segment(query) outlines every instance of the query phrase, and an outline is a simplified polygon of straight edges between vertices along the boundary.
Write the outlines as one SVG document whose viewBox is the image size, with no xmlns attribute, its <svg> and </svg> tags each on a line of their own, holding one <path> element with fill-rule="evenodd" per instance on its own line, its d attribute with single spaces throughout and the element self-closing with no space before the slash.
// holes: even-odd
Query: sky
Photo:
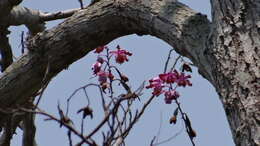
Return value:
<svg viewBox="0 0 260 146">
<path fill-rule="evenodd" d="M 180 91 L 181 95 L 180 99 L 181 105 L 184 110 L 189 116 L 192 122 L 193 127 L 198 135 L 194 140 L 197 146 L 234 146 L 230 130 L 222 105 L 214 88 L 210 83 L 199 75 L 196 68 L 193 68 L 192 79 L 193 86 Z M 123 65 L 117 66 L 130 78 L 130 84 L 133 89 L 137 88 L 143 81 L 148 80 L 157 75 L 163 71 L 165 61 L 169 51 L 172 47 L 165 42 L 152 36 L 145 36 L 129 35 L 117 39 L 108 44 L 108 48 L 115 49 L 118 44 L 122 47 L 133 53 L 133 56 L 129 58 L 129 62 Z M 96 61 L 96 55 L 92 52 L 68 67 L 68 69 L 63 71 L 51 81 L 43 96 L 43 98 L 39 106 L 46 111 L 53 114 L 57 114 L 57 102 L 60 101 L 62 107 L 65 107 L 65 101 L 75 89 L 87 84 L 96 82 L 96 79 L 90 79 L 92 76 L 91 65 Z M 175 125 L 169 125 L 169 117 L 172 115 L 175 104 L 168 105 L 164 104 L 163 95 L 155 99 L 142 118 L 135 126 L 126 141 L 126 145 L 131 146 L 144 146 L 149 145 L 153 137 L 160 131 L 159 137 L 159 141 L 165 140 L 179 132 L 183 126 L 180 121 Z M 39 146 L 68 145 L 66 130 L 60 128 L 57 123 L 49 121 L 44 121 L 42 116 L 37 116 L 36 121 L 37 126 L 36 139 Z M 54 1 L 50 0 L 39 1 L 33 0 L 26 0 L 21 4 L 27 7 L 47 12 L 52 12 L 80 7 L 77 0 L 58 0 Z M 94 119 L 87 124 L 91 125 L 88 128 L 102 118 L 101 113 L 100 101 L 97 96 L 98 91 L 94 88 L 89 88 L 88 93 L 91 98 L 91 104 L 94 108 Z M 25 27 L 11 27 L 10 42 L 17 57 L 21 55 L 21 48 L 19 48 L 20 40 L 20 35 L 22 31 L 27 31 Z M 193 0 L 182 0 L 182 2 L 199 12 L 207 15 L 210 20 L 210 7 L 209 0 L 191 1 Z M 184 129 L 180 134 L 170 141 L 165 143 L 161 146 L 190 146 L 191 144 Z M 72 110 L 76 110 L 76 108 L 84 106 L 86 102 L 82 94 L 78 94 L 73 101 L 73 105 Z M 16 146 L 21 145 L 21 131 L 18 130 L 12 141 L 12 146 Z M 144 102 L 149 96 L 152 91 L 146 90 L 142 99 Z M 49 29 L 62 21 L 49 22 L 47 25 Z M 176 53 L 173 58 L 178 56 Z M 72 114 L 73 118 L 76 115 Z M 99 139 L 100 137 L 94 137 Z"/>
</svg>

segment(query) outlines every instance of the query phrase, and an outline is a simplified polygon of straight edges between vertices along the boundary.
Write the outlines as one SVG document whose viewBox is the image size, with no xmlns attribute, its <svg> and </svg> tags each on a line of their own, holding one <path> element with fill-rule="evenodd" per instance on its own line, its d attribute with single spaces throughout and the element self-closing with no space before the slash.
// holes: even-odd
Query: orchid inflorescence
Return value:
<svg viewBox="0 0 260 146">
<path fill-rule="evenodd" d="M 109 88 L 109 84 L 108 80 L 109 78 L 110 84 L 112 80 L 113 82 L 114 76 L 111 70 L 112 66 L 110 66 L 110 60 L 114 55 L 116 63 L 121 64 L 128 61 L 128 56 L 132 56 L 132 53 L 129 52 L 123 49 L 118 45 L 116 48 L 118 49 L 110 52 L 109 49 L 107 46 L 101 46 L 96 48 L 94 52 L 95 53 L 99 54 L 96 61 L 92 66 L 93 74 L 98 77 L 98 80 L 104 92 L 105 90 L 105 89 Z M 121 74 L 117 68 L 115 68 L 118 72 L 122 81 L 127 82 L 128 80 L 127 76 Z M 107 51 L 106 55 L 102 55 L 101 53 L 106 49 Z M 103 66 L 103 70 L 102 68 Z M 103 65 L 104 64 L 106 65 Z"/>
<path fill-rule="evenodd" d="M 174 100 L 177 99 L 180 95 L 176 90 L 177 87 L 181 87 L 192 86 L 191 81 L 190 83 L 189 78 L 191 78 L 191 75 L 185 75 L 184 71 L 180 73 L 176 70 L 166 73 L 160 74 L 158 75 L 160 76 L 155 77 L 148 82 L 151 83 L 147 86 L 146 87 L 147 89 L 152 88 L 153 88 L 153 90 L 152 94 L 156 96 L 158 96 L 164 93 L 165 99 L 165 103 L 167 104 L 171 104 L 173 99 Z M 175 87 L 172 86 L 176 85 L 175 86 Z M 168 89 L 165 89 L 166 88 Z"/>
<path fill-rule="evenodd" d="M 149 85 L 146 86 L 147 89 L 153 89 L 153 93 L 152 91 L 153 96 L 159 96 L 164 93 L 164 99 L 166 104 L 171 104 L 174 100 L 178 108 L 175 108 L 174 112 L 172 116 L 169 120 L 170 124 L 176 124 L 177 120 L 178 113 L 180 112 L 181 117 L 184 122 L 186 130 L 187 133 L 193 146 L 195 146 L 195 144 L 193 140 L 194 137 L 196 137 L 196 133 L 194 129 L 192 128 L 190 119 L 189 119 L 188 115 L 184 112 L 183 111 L 178 100 L 180 96 L 179 92 L 176 89 L 179 87 L 183 87 L 192 86 L 192 84 L 189 79 L 191 78 L 191 75 L 187 75 L 186 72 L 192 72 L 192 70 L 189 64 L 191 64 L 186 62 L 179 56 L 175 61 L 174 65 L 169 72 L 166 72 L 168 64 L 172 50 L 169 52 L 169 56 L 166 62 L 165 67 L 164 73 L 160 74 L 157 76 L 149 80 Z M 178 70 L 174 69 L 177 62 L 177 60 L 181 58 L 183 63 L 181 69 L 181 71 L 176 71 Z"/>
<path fill-rule="evenodd" d="M 175 65 L 169 70 L 171 71 L 166 72 L 168 64 L 170 57 L 168 59 L 165 66 L 166 66 L 165 71 L 157 76 L 149 80 L 149 85 L 146 86 L 147 89 L 153 89 L 152 96 L 157 97 L 164 93 L 164 100 L 166 104 L 171 104 L 174 100 L 177 106 L 177 107 L 174 111 L 173 115 L 170 119 L 170 124 L 176 124 L 177 120 L 177 116 L 180 111 L 180 113 L 182 118 L 186 126 L 186 130 L 188 134 L 193 145 L 194 145 L 193 138 L 197 136 L 191 125 L 189 118 L 186 113 L 184 113 L 182 109 L 178 100 L 176 100 L 180 97 L 180 93 L 177 90 L 177 88 L 182 87 L 192 86 L 192 83 L 190 81 L 191 75 L 187 75 L 187 72 L 192 72 L 192 70 L 188 63 L 181 58 L 184 63 L 182 64 L 181 71 L 174 69 L 178 59 L 176 59 Z M 94 52 L 98 54 L 96 62 L 92 66 L 93 73 L 98 79 L 99 84 L 105 94 L 105 89 L 110 89 L 112 94 L 112 81 L 116 80 L 114 75 L 111 69 L 114 68 L 118 73 L 120 77 L 120 82 L 123 83 L 128 82 L 128 77 L 122 74 L 116 67 L 111 65 L 110 60 L 113 56 L 115 59 L 115 63 L 122 64 L 128 61 L 128 56 L 132 56 L 132 53 L 128 52 L 128 51 L 123 49 L 118 45 L 116 50 L 110 51 L 107 46 L 101 46 L 96 48 Z M 105 55 L 101 54 L 106 50 Z M 125 89 L 130 88 L 126 85 L 127 86 Z M 171 50 L 169 54 L 170 56 Z"/>
<path fill-rule="evenodd" d="M 150 84 L 146 87 L 147 89 L 152 88 L 153 90 L 152 94 L 156 96 L 158 96 L 164 93 L 165 99 L 165 103 L 167 104 L 171 104 L 173 100 L 177 99 L 180 95 L 178 91 L 176 91 L 176 87 L 181 87 L 192 86 L 192 84 L 189 80 L 190 77 L 191 79 L 191 75 L 185 75 L 184 71 L 191 71 L 190 67 L 185 63 L 184 62 L 182 72 L 179 72 L 176 70 L 171 71 L 167 73 L 160 74 L 156 77 L 152 78 L 149 82 Z M 121 64 L 122 64 L 127 61 L 128 61 L 128 56 L 132 56 L 132 53 L 129 52 L 123 49 L 118 45 L 117 50 L 113 51 L 109 51 L 109 48 L 106 46 L 101 46 L 96 48 L 94 52 L 95 53 L 99 54 L 96 61 L 97 62 L 92 65 L 93 74 L 97 76 L 98 76 L 98 80 L 101 86 L 104 90 L 109 87 L 109 85 L 107 81 L 109 79 L 111 82 L 114 78 L 114 76 L 111 71 L 109 67 L 108 68 L 104 67 L 103 71 L 102 69 L 102 65 L 106 62 L 108 66 L 111 57 L 114 56 L 115 58 L 116 63 Z M 121 79 L 128 81 L 128 78 L 122 74 Z M 101 55 L 101 54 L 106 48 L 107 50 L 107 55 Z M 105 60 L 103 57 L 101 56 L 105 56 Z"/>
</svg>

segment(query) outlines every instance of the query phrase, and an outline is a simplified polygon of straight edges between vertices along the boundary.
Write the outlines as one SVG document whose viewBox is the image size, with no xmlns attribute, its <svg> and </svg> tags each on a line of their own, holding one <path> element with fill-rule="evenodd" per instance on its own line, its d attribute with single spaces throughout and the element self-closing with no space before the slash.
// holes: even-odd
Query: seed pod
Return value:
<svg viewBox="0 0 260 146">
<path fill-rule="evenodd" d="M 93 112 L 92 108 L 91 108 L 88 106 L 81 108 L 77 113 L 83 112 L 83 120 L 86 116 L 90 116 L 92 120 L 93 116 Z"/>
<path fill-rule="evenodd" d="M 197 136 L 196 132 L 194 131 L 196 130 L 191 129 L 191 131 L 189 131 L 189 135 L 193 138 Z"/>
<path fill-rule="evenodd" d="M 127 76 L 123 75 L 121 75 L 121 80 L 125 82 L 128 82 L 129 80 Z"/>
</svg>

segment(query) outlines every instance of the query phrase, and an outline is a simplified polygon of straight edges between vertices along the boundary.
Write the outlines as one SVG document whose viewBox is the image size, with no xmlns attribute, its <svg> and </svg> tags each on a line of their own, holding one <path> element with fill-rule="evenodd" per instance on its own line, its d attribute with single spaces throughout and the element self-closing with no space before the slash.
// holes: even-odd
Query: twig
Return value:
<svg viewBox="0 0 260 146">
<path fill-rule="evenodd" d="M 81 9 L 83 9 L 83 1 L 82 0 L 78 0 L 80 4 Z"/>
<path fill-rule="evenodd" d="M 115 105 L 113 109 L 114 110 L 112 110 L 107 114 L 105 116 L 101 122 L 96 126 L 98 127 L 95 127 L 92 131 L 92 132 L 83 138 L 87 139 L 91 138 L 97 131 L 99 131 L 100 128 L 106 123 L 110 116 L 111 115 L 117 110 L 120 104 L 123 100 L 123 98 L 122 98 L 118 100 Z M 77 146 L 80 145 L 84 144 L 83 143 L 83 141 L 81 141 L 81 142 L 77 144 Z"/>
<path fill-rule="evenodd" d="M 84 136 L 80 133 L 73 127 L 68 123 L 65 123 L 61 120 L 52 115 L 49 114 L 43 111 L 38 108 L 36 109 L 39 111 L 34 111 L 29 109 L 21 108 L 20 109 L 21 111 L 33 113 L 40 114 L 46 116 L 52 120 L 53 120 L 59 123 L 63 123 L 61 124 L 66 127 L 68 130 L 72 132 L 80 138 L 86 143 L 90 145 L 93 145 L 94 142 L 90 142 L 89 140 L 84 138 Z"/>
<path fill-rule="evenodd" d="M 172 71 L 173 71 L 178 61 L 182 56 L 180 54 L 176 59 L 171 69 L 169 70 Z"/>
<path fill-rule="evenodd" d="M 156 143 L 157 143 L 159 138 L 162 126 L 162 110 L 160 113 L 160 123 L 158 131 L 156 137 Z"/>
<path fill-rule="evenodd" d="M 25 51 L 24 38 L 24 31 L 22 31 L 21 36 L 21 43 L 22 49 L 21 47 L 21 52 L 23 55 Z"/>
<path fill-rule="evenodd" d="M 180 105 L 180 104 L 176 98 L 175 103 L 176 103 L 181 114 L 181 116 L 185 124 L 185 127 L 188 135 L 193 146 L 195 146 L 195 144 L 193 140 L 193 139 L 188 132 L 188 128 L 185 121 L 186 121 L 185 116 L 185 114 L 182 109 Z"/>
<path fill-rule="evenodd" d="M 100 93 L 103 107 L 104 111 L 106 110 L 105 102 L 103 93 L 101 87 L 97 84 L 90 83 L 90 84 L 85 85 L 75 90 L 74 91 L 69 97 L 67 100 L 67 102 L 66 115 L 68 115 L 70 105 L 70 101 L 78 91 L 83 90 L 84 90 L 88 87 L 91 86 L 95 86 L 99 88 Z M 90 102 L 88 99 L 88 106 Z"/>
<path fill-rule="evenodd" d="M 167 139 L 160 142 L 157 142 L 151 146 L 156 146 L 166 143 L 170 141 L 176 137 L 181 134 L 184 128 L 183 124 L 182 127 L 176 134 L 175 134 Z"/>
<path fill-rule="evenodd" d="M 137 114 L 134 118 L 132 122 L 129 124 L 128 128 L 124 131 L 123 136 L 124 137 L 126 137 L 131 129 L 132 129 L 133 126 L 143 114 L 145 110 L 154 98 L 156 96 L 152 95 L 149 99 L 144 105 L 139 113 L 135 113 Z"/>
<path fill-rule="evenodd" d="M 69 146 L 73 146 L 71 134 L 71 131 L 69 129 L 67 134 L 69 141 Z"/>
<path fill-rule="evenodd" d="M 174 49 L 171 49 L 168 54 L 168 55 L 165 65 L 164 69 L 164 73 L 166 73 L 169 61 L 170 61 L 172 51 L 174 51 Z"/>
<path fill-rule="evenodd" d="M 39 94 L 39 97 L 36 103 L 35 107 L 38 107 L 39 104 L 44 92 L 47 87 L 49 83 L 49 81 L 47 81 L 47 77 L 49 73 L 50 67 L 50 66 L 49 62 L 48 62 L 44 76 L 42 80 L 42 86 L 41 90 Z"/>
</svg>

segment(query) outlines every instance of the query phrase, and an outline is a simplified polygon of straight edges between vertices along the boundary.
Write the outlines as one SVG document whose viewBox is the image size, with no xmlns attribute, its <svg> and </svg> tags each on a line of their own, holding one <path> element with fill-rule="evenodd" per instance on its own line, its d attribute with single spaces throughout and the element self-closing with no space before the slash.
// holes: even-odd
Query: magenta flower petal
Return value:
<svg viewBox="0 0 260 146">
<path fill-rule="evenodd" d="M 115 59 L 117 63 L 121 64 L 125 62 L 125 61 L 129 61 L 128 60 L 127 56 L 131 56 L 133 54 L 129 52 L 120 48 L 120 46 L 116 47 L 119 48 L 115 51 L 111 51 L 109 52 L 113 55 L 115 55 Z"/>
<path fill-rule="evenodd" d="M 100 83 L 101 84 L 108 82 L 107 81 L 108 76 L 109 78 L 109 73 L 104 71 L 100 71 L 97 73 L 98 79 L 98 80 Z"/>
<path fill-rule="evenodd" d="M 180 73 L 182 74 L 178 75 L 178 80 L 177 78 L 176 82 L 178 85 L 179 86 L 187 87 L 185 86 L 189 85 L 187 86 L 192 86 L 191 82 L 187 79 L 191 78 L 191 76 L 189 75 L 186 76 L 184 73 Z"/>
</svg>

